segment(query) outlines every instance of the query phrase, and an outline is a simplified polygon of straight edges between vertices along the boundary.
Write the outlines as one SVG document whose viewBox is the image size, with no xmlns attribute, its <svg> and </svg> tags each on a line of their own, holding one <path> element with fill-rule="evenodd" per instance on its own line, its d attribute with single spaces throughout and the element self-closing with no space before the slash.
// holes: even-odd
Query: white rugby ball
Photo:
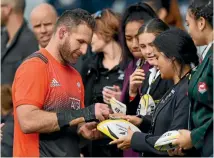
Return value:
<svg viewBox="0 0 214 158">
<path fill-rule="evenodd" d="M 126 109 L 127 111 L 126 105 L 121 102 L 117 100 L 113 97 L 110 99 L 110 102 L 111 108 L 114 113 L 119 113 L 126 114 Z"/>
<path fill-rule="evenodd" d="M 125 120 L 121 119 L 113 120 L 110 119 L 108 120 L 103 121 L 97 125 L 97 129 L 112 139 L 115 140 L 127 135 L 128 128 L 130 127 L 133 132 L 137 132 L 136 131 L 140 132 L 140 130 L 136 126 L 129 122 Z"/>
<path fill-rule="evenodd" d="M 176 140 L 178 138 L 179 134 L 179 132 L 175 130 L 171 131 L 169 131 L 163 134 L 156 142 L 154 148 L 160 151 L 166 151 L 170 149 L 173 149 L 177 147 L 176 145 L 172 145 L 172 142 Z"/>
</svg>

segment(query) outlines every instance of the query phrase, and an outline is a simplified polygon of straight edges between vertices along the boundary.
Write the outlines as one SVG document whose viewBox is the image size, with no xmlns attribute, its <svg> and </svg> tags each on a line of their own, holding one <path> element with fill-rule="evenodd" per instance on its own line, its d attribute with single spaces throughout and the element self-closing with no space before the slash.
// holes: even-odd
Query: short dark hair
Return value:
<svg viewBox="0 0 214 158">
<path fill-rule="evenodd" d="M 169 29 L 169 26 L 160 19 L 159 18 L 156 18 L 152 19 L 145 24 L 142 25 L 138 31 L 138 35 L 139 35 L 143 33 L 152 33 L 156 36 L 160 34 L 160 33 Z"/>
<path fill-rule="evenodd" d="M 138 3 L 131 5 L 127 8 L 126 9 L 122 17 L 121 28 L 121 38 L 123 53 L 123 65 L 126 66 L 128 62 L 129 58 L 134 59 L 134 57 L 129 50 L 127 45 L 126 43 L 125 32 L 125 28 L 128 23 L 134 21 L 141 21 L 145 23 L 151 19 L 156 18 L 157 18 L 157 16 L 153 9 L 147 4 L 145 3 L 140 2 Z"/>
<path fill-rule="evenodd" d="M 55 33 L 58 27 L 63 25 L 67 27 L 75 27 L 79 25 L 80 24 L 85 24 L 90 28 L 93 30 L 94 30 L 95 26 L 95 20 L 91 15 L 90 13 L 85 10 L 78 8 L 77 9 L 69 10 L 65 11 L 59 18 L 56 23 L 54 31 Z"/>
<path fill-rule="evenodd" d="M 197 49 L 192 39 L 188 33 L 182 30 L 177 28 L 172 28 L 174 29 L 170 29 L 163 32 L 156 37 L 153 43 L 155 47 L 156 47 L 158 51 L 163 52 L 163 53 L 167 58 L 172 59 L 174 58 L 180 65 L 181 63 L 181 70 L 179 76 L 180 77 L 183 70 L 184 65 L 189 65 L 194 64 L 196 67 L 199 63 L 199 59 L 197 53 Z"/>
<path fill-rule="evenodd" d="M 11 6 L 13 8 L 14 12 L 18 13 L 22 13 L 23 14 L 25 10 L 26 3 L 25 0 L 2 0 L 1 3 L 3 4 L 7 4 Z"/>
<path fill-rule="evenodd" d="M 213 0 L 192 0 L 192 1 L 189 6 L 189 8 L 190 12 L 194 15 L 196 19 L 200 19 L 198 18 L 202 17 L 209 23 L 212 28 L 213 28 Z"/>
</svg>

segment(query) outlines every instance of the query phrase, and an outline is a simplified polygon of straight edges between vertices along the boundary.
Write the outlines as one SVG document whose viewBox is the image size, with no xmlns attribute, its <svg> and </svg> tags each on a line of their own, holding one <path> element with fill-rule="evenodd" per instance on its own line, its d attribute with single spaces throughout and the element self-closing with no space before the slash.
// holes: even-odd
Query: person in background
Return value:
<svg viewBox="0 0 214 158">
<path fill-rule="evenodd" d="M 122 50 L 121 45 L 119 40 L 119 36 L 120 16 L 109 9 L 105 9 L 92 14 L 96 22 L 96 27 L 93 34 L 91 45 L 92 50 L 95 54 L 93 58 L 86 59 L 83 64 L 81 74 L 83 82 L 85 89 L 85 105 L 88 106 L 97 102 L 102 103 L 110 101 L 104 98 L 102 92 L 106 85 L 112 87 L 115 91 L 119 91 L 122 87 L 124 76 L 124 71 L 121 66 L 122 56 Z M 109 146 L 110 138 L 103 138 L 105 139 L 92 141 L 91 150 L 89 155 L 84 154 L 84 156 L 97 157 L 122 157 L 122 151 L 115 146 Z"/>
<path fill-rule="evenodd" d="M 107 92 L 104 88 L 104 92 L 108 93 L 108 95 L 104 95 L 105 100 L 109 100 L 111 97 L 115 97 L 116 99 L 121 101 L 124 103 L 129 103 L 129 79 L 130 75 L 134 72 L 137 67 L 141 67 L 143 73 L 145 73 L 149 70 L 149 66 L 150 67 L 148 63 L 144 61 L 142 53 L 140 52 L 140 48 L 139 48 L 137 36 L 138 30 L 142 25 L 144 23 L 157 16 L 153 10 L 147 4 L 143 3 L 138 3 L 128 7 L 125 11 L 122 17 L 121 28 L 121 37 L 123 56 L 123 65 L 125 68 L 125 74 L 122 91 L 121 92 L 118 88 L 117 92 L 108 90 Z"/>
<path fill-rule="evenodd" d="M 189 29 L 189 33 L 193 40 L 196 46 L 207 45 L 200 57 L 200 64 L 197 68 L 192 74 L 191 79 L 189 83 L 188 95 L 191 101 L 191 118 L 189 122 L 190 126 L 188 130 L 180 130 L 180 135 L 174 143 L 178 145 L 184 151 L 188 149 L 195 148 L 200 152 L 202 157 L 213 157 L 213 42 L 213 0 L 193 0 L 190 5 L 188 11 L 186 15 L 186 22 Z M 170 156 L 183 154 L 177 149 L 174 151 L 169 151 Z"/>
<path fill-rule="evenodd" d="M 1 35 L 1 84 L 12 84 L 14 77 L 16 71 L 18 67 L 25 58 L 33 52 L 35 52 L 38 48 L 38 44 L 36 39 L 34 35 L 30 29 L 28 28 L 27 23 L 24 18 L 25 2 L 25 0 L 1 0 L 1 24 L 4 28 Z"/>
<path fill-rule="evenodd" d="M 12 93 L 14 108 L 14 141 L 13 156 L 16 157 L 68 157 L 80 157 L 79 142 L 79 138 L 78 134 L 88 139 L 96 139 L 98 136 L 94 130 L 97 124 L 95 121 L 101 121 L 108 117 L 110 112 L 108 105 L 99 103 L 94 104 L 85 108 L 84 101 L 84 88 L 80 74 L 75 69 L 70 66 L 70 63 L 75 63 L 80 56 L 86 53 L 87 47 L 91 41 L 95 25 L 95 21 L 91 15 L 87 11 L 80 9 L 76 9 L 67 11 L 58 19 L 54 28 L 54 32 L 47 46 L 32 54 L 21 64 L 16 73 L 12 89 Z"/>
<path fill-rule="evenodd" d="M 103 89 L 103 99 L 104 97 L 106 101 L 112 98 L 110 97 L 114 97 L 118 100 L 126 104 L 129 103 L 129 81 L 130 75 L 134 72 L 137 67 L 141 69 L 142 69 L 142 74 L 147 73 L 150 67 L 150 65 L 144 60 L 138 44 L 138 40 L 137 36 L 138 30 L 142 25 L 148 21 L 153 18 L 156 18 L 157 16 L 150 6 L 144 3 L 138 3 L 132 5 L 127 8 L 126 9 L 122 16 L 121 27 L 121 40 L 122 44 L 123 62 L 122 62 L 125 69 L 124 73 L 125 71 L 123 86 L 122 91 L 118 89 L 115 93 L 115 91 Z M 126 157 L 139 156 L 139 154 L 134 152 L 130 150 L 124 152 L 124 156 Z M 105 95 L 106 92 L 109 95 Z"/>
<path fill-rule="evenodd" d="M 163 21 L 157 18 L 151 20 L 142 26 L 140 28 L 138 32 L 138 38 L 140 49 L 145 59 L 149 64 L 153 66 L 146 75 L 145 80 L 140 80 L 140 77 L 137 70 L 131 75 L 130 80 L 130 91 L 129 96 L 131 96 L 134 98 L 129 104 L 127 107 L 131 109 L 128 109 L 130 115 L 147 115 L 147 118 L 144 118 L 144 123 L 145 123 L 147 119 L 151 118 L 151 117 L 156 105 L 158 104 L 160 100 L 163 96 L 173 85 L 173 84 L 172 80 L 167 80 L 161 79 L 160 71 L 157 65 L 157 60 L 154 53 L 153 46 L 153 42 L 156 37 L 157 36 L 162 32 L 167 30 L 170 28 Z M 149 96 L 154 102 L 154 103 L 147 106 L 147 109 L 145 109 L 143 104 L 144 102 L 143 96 Z M 141 91 L 142 97 L 137 90 L 142 84 L 142 92 Z M 144 127 L 144 131 L 146 131 L 145 129 L 150 129 L 150 124 L 146 125 L 143 125 Z M 142 82 L 137 82 L 140 81 Z"/>
<path fill-rule="evenodd" d="M 157 13 L 158 17 L 170 26 L 177 27 L 184 30 L 184 26 L 182 20 L 181 14 L 180 13 L 179 6 L 177 0 L 141 0 L 144 2 L 150 5 L 154 10 Z"/>
<path fill-rule="evenodd" d="M 161 99 L 154 112 L 152 116 L 151 125 L 151 129 L 149 133 L 139 132 L 133 132 L 129 129 L 128 135 L 121 138 L 110 143 L 111 144 L 117 144 L 119 149 L 125 149 L 130 147 L 136 151 L 143 152 L 143 156 L 147 157 L 153 157 L 168 156 L 168 152 L 160 152 L 154 148 L 155 143 L 165 132 L 173 130 L 186 129 L 188 128 L 189 111 L 189 107 L 190 101 L 187 95 L 188 88 L 188 84 L 191 70 L 191 65 L 198 65 L 198 61 L 197 50 L 192 39 L 185 31 L 178 29 L 170 29 L 163 32 L 156 37 L 153 43 L 154 45 L 154 52 L 157 59 L 157 63 L 162 79 L 173 80 L 174 85 L 167 91 Z M 185 156 L 200 156 L 196 154 L 198 152 L 190 151 Z M 142 118 L 141 124 L 144 120 Z"/>
<path fill-rule="evenodd" d="M 4 157 L 12 157 L 13 155 L 13 142 L 14 124 L 13 110 L 12 95 L 11 86 L 6 84 L 5 85 L 1 85 L 1 120 L 4 124 L 3 128 L 1 125 L 1 139 L 2 137 L 1 144 L 1 156 Z"/>
<path fill-rule="evenodd" d="M 39 48 L 45 48 L 49 42 L 51 38 L 54 31 L 54 27 L 57 20 L 57 14 L 55 9 L 51 5 L 46 3 L 42 3 L 34 8 L 31 13 L 30 16 L 30 22 L 32 26 L 33 33 L 34 33 L 37 39 L 39 44 Z"/>
<path fill-rule="evenodd" d="M 5 123 L 7 120 L 12 114 L 13 108 L 12 97 L 11 97 L 12 95 L 11 86 L 7 84 L 3 84 L 2 86 L 1 84 L 1 123 Z"/>
<path fill-rule="evenodd" d="M 39 45 L 40 49 L 46 47 L 51 37 L 54 30 L 54 26 L 56 22 L 57 18 L 57 15 L 55 10 L 51 5 L 44 3 L 37 6 L 32 10 L 30 18 L 31 20 L 31 24 L 33 28 L 34 33 L 37 38 Z M 13 115 L 10 115 L 10 119 L 5 124 L 4 128 L 2 129 L 3 135 L 3 137 L 1 149 L 1 155 L 5 157 L 12 157 L 13 155 L 13 139 L 14 131 L 13 133 L 14 127 L 14 122 Z M 1 90 L 3 91 L 2 94 L 4 93 L 4 96 L 2 96 L 2 103 L 3 106 L 5 101 L 10 102 L 10 104 L 6 104 L 12 106 L 13 108 L 12 100 L 12 96 L 11 87 L 12 86 L 8 87 L 7 95 L 5 97 L 5 86 L 3 85 Z M 1 111 L 3 112 L 6 110 L 2 109 Z"/>
<path fill-rule="evenodd" d="M 129 86 L 128 88 L 129 83 L 129 79 L 131 75 L 135 70 L 137 68 L 142 69 L 142 75 L 145 75 L 148 71 L 150 67 L 150 65 L 146 62 L 145 61 L 139 47 L 137 35 L 139 29 L 142 25 L 143 24 L 147 22 L 153 18 L 156 18 L 157 16 L 150 6 L 144 3 L 138 3 L 136 4 L 131 6 L 127 8 L 123 16 L 122 21 L 122 32 L 123 52 L 124 54 L 123 59 L 125 64 L 127 64 L 128 58 L 132 59 L 125 71 L 125 76 L 121 97 L 121 101 L 124 103 L 129 103 Z M 139 63 L 140 60 L 140 65 Z"/>
</svg>

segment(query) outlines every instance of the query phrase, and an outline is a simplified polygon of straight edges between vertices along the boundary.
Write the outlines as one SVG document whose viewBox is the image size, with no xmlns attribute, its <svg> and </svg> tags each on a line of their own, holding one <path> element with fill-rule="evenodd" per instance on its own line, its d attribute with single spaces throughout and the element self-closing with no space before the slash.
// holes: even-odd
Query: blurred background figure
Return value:
<svg viewBox="0 0 214 158">
<path fill-rule="evenodd" d="M 1 67 L 2 65 L 1 72 L 1 83 L 4 84 L 6 83 L 11 84 L 13 81 L 14 75 L 18 66 L 19 66 L 23 59 L 24 59 L 30 54 L 34 52 L 38 49 L 38 46 L 37 41 L 31 30 L 28 28 L 27 23 L 24 18 L 23 16 L 25 8 L 25 0 L 2 0 L 1 3 L 1 27 L 3 28 L 1 36 Z M 28 45 L 26 48 L 26 44 Z"/>
<path fill-rule="evenodd" d="M 1 156 L 4 157 L 12 157 L 13 145 L 13 133 L 14 127 L 13 110 L 12 95 L 11 86 L 6 84 L 5 85 L 1 85 L 1 123 L 4 123 L 4 125 L 5 126 L 1 127 L 2 140 L 1 141 Z"/>
<path fill-rule="evenodd" d="M 140 50 L 140 49 L 137 36 L 139 28 L 145 23 L 152 19 L 157 17 L 157 16 L 150 6 L 145 3 L 138 3 L 130 6 L 126 9 L 122 17 L 121 28 L 121 36 L 123 52 L 123 62 L 126 68 L 125 71 L 125 75 L 121 97 L 121 101 L 126 104 L 127 103 L 129 103 L 129 78 L 136 68 L 142 68 L 144 72 L 142 73 L 147 73 L 149 69 L 150 65 L 146 62 Z M 139 63 L 138 60 L 142 64 L 137 64 Z"/>
<path fill-rule="evenodd" d="M 130 103 L 129 88 L 129 81 L 130 77 L 132 74 L 137 68 L 141 70 L 143 76 L 144 75 L 149 71 L 150 66 L 145 60 L 140 50 L 140 49 L 137 36 L 139 28 L 145 23 L 154 18 L 157 17 L 157 16 L 150 6 L 144 3 L 137 3 L 132 5 L 127 8 L 126 9 L 122 17 L 121 26 L 121 35 L 123 54 L 123 61 L 125 68 L 125 73 L 124 78 L 123 87 L 120 99 L 120 101 L 126 104 Z M 136 153 L 131 150 L 128 150 L 124 151 L 124 156 L 127 157 L 138 157 L 140 153 Z M 129 113 L 128 109 L 126 113 Z"/>
<path fill-rule="evenodd" d="M 6 84 L 5 85 L 1 85 L 1 123 L 5 123 L 7 120 L 12 114 L 13 109 L 12 96 L 11 86 Z"/>
<path fill-rule="evenodd" d="M 131 75 L 129 83 L 130 86 L 129 89 L 129 96 L 135 97 L 133 98 L 135 99 L 129 101 L 131 102 L 127 104 L 127 111 L 132 115 L 138 115 L 145 116 L 146 114 L 147 119 L 151 119 L 153 113 L 156 106 L 165 93 L 172 87 L 173 83 L 171 80 L 165 80 L 161 78 L 160 71 L 157 66 L 157 60 L 155 56 L 154 51 L 153 42 L 158 35 L 163 32 L 169 29 L 169 27 L 161 20 L 157 18 L 155 18 L 146 23 L 147 24 L 142 25 L 138 31 L 138 39 L 141 52 L 143 55 L 145 59 L 151 66 L 151 67 L 148 72 L 145 76 L 145 79 L 139 83 L 137 81 L 139 80 L 140 76 L 137 72 L 140 70 L 136 69 L 135 72 Z M 147 107 L 146 111 L 143 105 L 144 105 L 145 100 L 143 99 L 145 96 L 149 96 L 154 102 L 152 105 L 151 101 Z M 146 131 L 146 127 L 149 131 L 150 127 L 147 123 L 144 126 L 144 132 Z M 139 93 L 138 89 L 141 85 L 141 96 Z M 146 122 L 146 119 L 144 119 L 144 122 Z"/>
<path fill-rule="evenodd" d="M 157 13 L 158 17 L 170 26 L 177 27 L 183 29 L 184 29 L 182 18 L 181 14 L 180 13 L 178 2 L 177 0 L 141 0 L 144 2 L 150 5 L 154 10 Z"/>
<path fill-rule="evenodd" d="M 45 48 L 49 42 L 54 30 L 54 26 L 56 22 L 57 18 L 57 13 L 53 6 L 51 5 L 46 3 L 42 3 L 33 9 L 30 16 L 30 20 L 32 27 L 34 33 L 37 39 L 39 44 L 39 48 Z"/>
<path fill-rule="evenodd" d="M 91 45 L 92 50 L 95 54 L 90 58 L 89 58 L 83 62 L 83 66 L 81 71 L 81 75 L 83 80 L 83 82 L 85 89 L 85 106 L 88 106 L 97 102 L 101 103 L 108 102 L 109 104 L 109 100 L 102 93 L 105 86 L 109 86 L 113 87 L 114 91 L 119 91 L 122 87 L 124 76 L 123 70 L 121 66 L 122 56 L 122 51 L 119 36 L 120 19 L 120 15 L 115 13 L 109 9 L 105 9 L 92 14 L 96 21 L 96 27 L 93 34 Z M 110 139 L 106 139 L 92 141 L 91 154 L 89 155 L 84 154 L 84 156 L 101 157 L 122 157 L 122 151 L 115 146 L 109 146 Z"/>
</svg>

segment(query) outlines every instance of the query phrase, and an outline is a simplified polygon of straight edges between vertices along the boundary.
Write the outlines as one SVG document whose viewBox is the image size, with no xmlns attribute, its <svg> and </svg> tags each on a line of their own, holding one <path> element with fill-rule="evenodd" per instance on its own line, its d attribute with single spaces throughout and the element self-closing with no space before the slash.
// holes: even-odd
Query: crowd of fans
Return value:
<svg viewBox="0 0 214 158">
<path fill-rule="evenodd" d="M 186 24 L 189 31 L 185 30 L 176 0 L 172 0 L 165 3 L 161 0 L 145 0 L 129 5 L 122 13 L 118 13 L 111 9 L 102 9 L 92 14 L 82 9 L 74 9 L 66 11 L 60 16 L 51 4 L 43 3 L 35 7 L 31 12 L 29 22 L 33 29 L 30 29 L 24 17 L 25 0 L 1 0 L 1 127 L 1 153 L 3 157 L 21 156 L 30 157 L 77 157 L 81 156 L 88 157 L 151 157 L 170 156 L 213 157 L 213 151 L 213 6 L 213 0 L 191 0 L 186 13 Z M 98 122 L 108 119 L 112 111 L 109 107 L 111 98 L 115 98 L 126 105 L 127 109 L 126 114 L 120 114 L 120 118 L 127 120 L 140 128 L 141 132 L 128 131 L 128 135 L 114 141 L 100 133 L 96 128 Z M 176 149 L 160 152 L 154 148 L 154 144 L 161 135 L 170 130 L 178 130 L 180 134 L 177 140 L 173 144 L 178 145 Z M 153 103 L 146 112 L 141 103 L 145 97 L 149 97 Z M 204 50 L 200 53 L 196 50 L 200 46 L 204 46 Z"/>
</svg>

